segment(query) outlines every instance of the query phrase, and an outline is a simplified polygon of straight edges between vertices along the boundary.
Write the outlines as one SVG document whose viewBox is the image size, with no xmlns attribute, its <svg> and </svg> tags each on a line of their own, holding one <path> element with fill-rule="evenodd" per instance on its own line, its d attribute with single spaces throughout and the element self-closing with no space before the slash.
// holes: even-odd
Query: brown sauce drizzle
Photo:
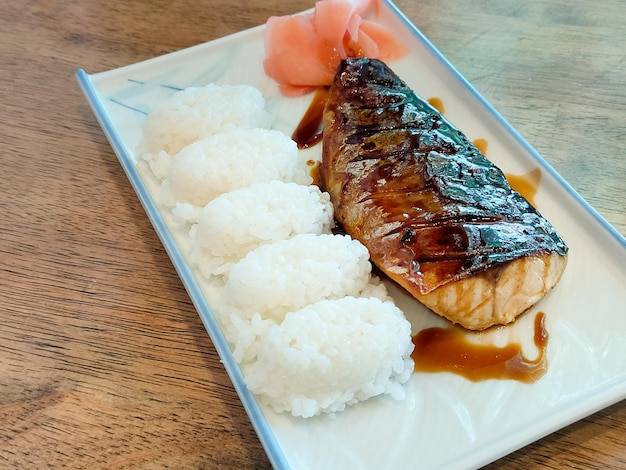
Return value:
<svg viewBox="0 0 626 470">
<path fill-rule="evenodd" d="M 507 180 L 512 188 L 523 196 L 532 206 L 537 207 L 534 199 L 537 193 L 540 183 L 542 174 L 540 168 L 536 168 L 528 173 L 522 175 L 504 174 Z"/>
<path fill-rule="evenodd" d="M 291 137 L 300 149 L 306 149 L 316 144 L 321 141 L 323 134 L 323 113 L 326 101 L 329 91 L 329 87 L 321 87 L 316 91 L 308 108 Z"/>
<path fill-rule="evenodd" d="M 458 327 L 440 328 L 429 328 L 422 331 L 412 338 L 416 348 L 412 354 L 415 363 L 415 371 L 422 372 L 451 372 L 462 376 L 472 381 L 479 381 L 489 379 L 504 379 L 515 380 L 527 383 L 533 383 L 540 379 L 547 371 L 547 362 L 546 349 L 548 341 L 548 334 L 544 324 L 545 315 L 542 311 L 535 316 L 534 331 L 534 343 L 540 351 L 536 359 L 530 360 L 525 357 L 520 344 L 509 344 L 503 347 L 476 344 L 468 341 L 469 332 Z"/>
<path fill-rule="evenodd" d="M 487 154 L 488 141 L 484 138 L 478 138 L 473 141 L 472 142 L 475 147 L 482 153 L 482 155 L 486 156 Z"/>
<path fill-rule="evenodd" d="M 428 103 L 442 114 L 446 113 L 445 112 L 445 107 L 443 102 L 441 98 L 436 97 L 432 97 L 427 99 Z"/>
<path fill-rule="evenodd" d="M 318 161 L 312 160 L 308 160 L 306 163 L 310 170 L 309 171 L 310 175 L 313 179 L 312 184 L 317 186 L 321 188 L 321 185 L 320 164 Z"/>
</svg>

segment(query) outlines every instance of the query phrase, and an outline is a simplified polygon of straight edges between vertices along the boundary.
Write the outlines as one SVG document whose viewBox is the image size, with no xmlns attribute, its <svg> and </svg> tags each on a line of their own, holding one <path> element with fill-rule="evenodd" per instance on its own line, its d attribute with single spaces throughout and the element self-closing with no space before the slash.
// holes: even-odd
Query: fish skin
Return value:
<svg viewBox="0 0 626 470">
<path fill-rule="evenodd" d="M 451 124 L 425 100 L 419 97 L 381 60 L 367 58 L 350 58 L 341 62 L 331 87 L 324 113 L 323 157 L 320 167 L 321 183 L 331 196 L 336 217 L 348 234 L 362 242 L 369 249 L 373 263 L 422 302 L 430 295 L 429 307 L 443 303 L 436 296 L 438 290 L 449 293 L 454 289 L 446 284 L 488 279 L 493 292 L 483 300 L 496 310 L 495 299 L 498 295 L 502 305 L 502 289 L 497 292 L 500 273 L 507 271 L 506 285 L 523 284 L 529 276 L 543 276 L 544 285 L 513 309 L 527 309 L 557 283 L 565 267 L 568 249 L 552 225 L 522 196 L 511 188 L 501 170 L 483 156 L 462 132 Z M 457 320 L 468 315 L 467 311 L 448 312 L 433 308 L 441 315 L 472 329 L 483 328 L 483 324 L 511 322 L 520 312 L 487 312 L 493 320 Z M 529 256 L 542 260 L 543 267 L 534 267 L 538 272 L 524 272 L 507 269 L 508 263 L 527 270 L 536 264 L 518 261 Z"/>
</svg>

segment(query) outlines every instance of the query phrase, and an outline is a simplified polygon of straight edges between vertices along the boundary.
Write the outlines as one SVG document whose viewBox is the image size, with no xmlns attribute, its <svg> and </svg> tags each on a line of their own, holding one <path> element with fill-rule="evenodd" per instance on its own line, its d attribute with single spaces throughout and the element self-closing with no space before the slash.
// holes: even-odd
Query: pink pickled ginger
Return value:
<svg viewBox="0 0 626 470">
<path fill-rule="evenodd" d="M 380 25 L 365 19 L 361 16 L 377 5 L 377 0 L 318 0 L 312 13 L 300 15 L 270 17 L 267 22 L 265 32 L 265 54 L 264 67 L 267 75 L 277 81 L 283 94 L 290 96 L 294 96 L 306 93 L 320 86 L 327 86 L 331 84 L 340 61 L 348 57 L 367 57 L 385 60 L 402 57 L 408 49 Z"/>
</svg>

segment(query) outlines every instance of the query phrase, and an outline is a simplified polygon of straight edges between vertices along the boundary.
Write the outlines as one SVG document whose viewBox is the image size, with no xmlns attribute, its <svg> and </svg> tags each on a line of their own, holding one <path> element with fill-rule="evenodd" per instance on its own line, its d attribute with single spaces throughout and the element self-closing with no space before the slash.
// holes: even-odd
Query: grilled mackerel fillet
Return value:
<svg viewBox="0 0 626 470">
<path fill-rule="evenodd" d="M 420 98 L 380 60 L 357 58 L 341 62 L 330 90 L 324 113 L 323 159 L 320 168 L 321 183 L 331 196 L 337 219 L 348 233 L 368 248 L 373 263 L 426 306 L 454 323 L 476 330 L 510 322 L 541 299 L 559 280 L 566 266 L 568 249 L 555 230 L 520 194 L 512 190 L 501 170 L 488 161 L 472 143 L 424 100 Z"/>
</svg>

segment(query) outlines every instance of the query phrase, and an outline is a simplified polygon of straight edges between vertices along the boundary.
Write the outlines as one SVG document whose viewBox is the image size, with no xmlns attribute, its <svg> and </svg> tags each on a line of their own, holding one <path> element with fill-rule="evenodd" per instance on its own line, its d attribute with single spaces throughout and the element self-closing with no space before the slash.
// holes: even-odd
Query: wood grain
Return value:
<svg viewBox="0 0 626 470">
<path fill-rule="evenodd" d="M 313 2 L 266 0 L 232 2 L 152 1 L 5 0 L 0 17 L 0 144 L 3 152 L 0 189 L 0 468 L 105 468 L 110 469 L 205 468 L 267 468 L 271 467 L 213 346 L 158 239 L 73 77 L 79 66 L 92 73 L 138 62 L 264 23 L 268 16 L 293 13 L 312 7 Z M 398 0 L 398 6 L 531 144 L 622 234 L 626 233 L 626 161 L 623 157 L 626 108 L 625 2 L 610 0 L 599 5 L 582 1 L 540 1 Z M 490 468 L 626 468 L 626 406 L 621 402 L 569 426 L 494 463 Z"/>
</svg>

